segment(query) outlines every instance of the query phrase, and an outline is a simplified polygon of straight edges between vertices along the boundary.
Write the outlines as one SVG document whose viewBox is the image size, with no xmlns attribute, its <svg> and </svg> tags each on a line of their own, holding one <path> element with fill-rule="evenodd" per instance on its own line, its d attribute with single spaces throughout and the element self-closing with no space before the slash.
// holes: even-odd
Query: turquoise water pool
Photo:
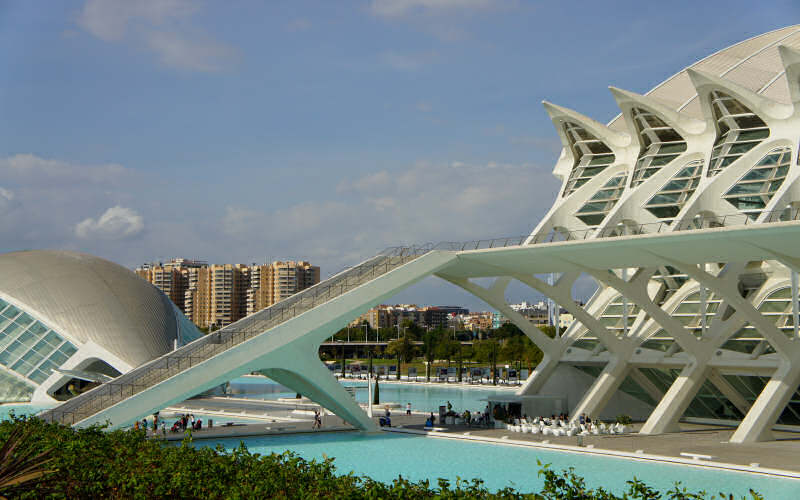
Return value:
<svg viewBox="0 0 800 500">
<path fill-rule="evenodd" d="M 493 491 L 510 485 L 524 492 L 539 492 L 543 484 L 538 475 L 537 459 L 551 464 L 554 471 L 574 467 L 591 487 L 601 486 L 618 494 L 626 489 L 625 481 L 636 477 L 663 492 L 671 489 L 675 481 L 679 481 L 691 491 L 706 490 L 710 495 L 721 492 L 732 493 L 738 497 L 746 495 L 751 487 L 768 499 L 784 499 L 796 497 L 800 481 L 711 469 L 594 456 L 583 454 L 399 434 L 326 433 L 243 439 L 250 451 L 265 454 L 290 450 L 308 459 L 323 459 L 323 454 L 334 458 L 338 473 L 364 475 L 383 482 L 390 482 L 400 474 L 407 479 L 416 480 L 430 479 L 434 486 L 439 476 L 454 482 L 458 476 L 463 479 L 482 478 L 489 489 Z M 238 446 L 240 439 L 220 440 L 228 450 Z"/>
<path fill-rule="evenodd" d="M 16 403 L 12 404 L 4 404 L 0 405 L 0 420 L 8 419 L 9 413 L 14 412 L 17 416 L 28 415 L 32 415 L 51 407 L 50 405 L 34 405 L 27 403 Z"/>
<path fill-rule="evenodd" d="M 485 398 L 498 392 L 498 389 L 473 387 L 394 383 L 390 381 L 381 381 L 379 385 L 380 401 L 385 402 L 392 402 L 401 404 L 403 408 L 410 401 L 413 411 L 437 412 L 439 405 L 445 405 L 449 400 L 456 411 L 469 410 L 473 412 L 478 411 L 483 411 L 486 405 Z M 232 380 L 229 385 L 233 396 L 257 399 L 266 399 L 289 398 L 295 397 L 296 393 L 290 391 L 284 387 L 266 378 L 254 377 L 243 377 Z M 342 381 L 344 386 L 356 387 L 355 396 L 358 403 L 367 403 L 368 399 L 367 385 L 365 381 Z"/>
</svg>

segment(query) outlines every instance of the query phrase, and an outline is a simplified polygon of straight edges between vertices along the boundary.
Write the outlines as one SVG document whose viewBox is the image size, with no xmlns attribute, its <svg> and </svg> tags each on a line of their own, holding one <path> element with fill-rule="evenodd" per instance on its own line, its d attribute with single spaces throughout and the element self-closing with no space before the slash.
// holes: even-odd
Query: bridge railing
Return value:
<svg viewBox="0 0 800 500">
<path fill-rule="evenodd" d="M 462 251 L 524 245 L 529 236 L 515 236 L 466 242 L 447 242 L 414 246 L 390 247 L 358 265 L 345 270 L 276 304 L 238 321 L 139 367 L 70 400 L 42 415 L 47 420 L 73 424 L 215 356 L 296 316 L 332 299 L 433 250 Z M 554 231 L 534 237 L 528 244 L 587 239 L 591 237 L 615 237 L 666 232 L 675 230 L 667 221 L 630 226 L 626 225 L 605 229 L 595 236 L 596 228 Z M 701 215 L 684 224 L 679 230 L 684 230 L 800 220 L 800 209 L 761 212 L 758 221 L 743 213 L 720 215 Z"/>
<path fill-rule="evenodd" d="M 252 315 L 205 336 L 76 397 L 42 414 L 44 420 L 72 424 L 79 422 L 140 392 L 205 361 L 282 323 L 415 259 L 431 250 L 430 246 L 391 247 L 372 258 Z"/>
<path fill-rule="evenodd" d="M 775 223 L 800 220 L 800 208 L 796 209 L 786 209 L 771 211 L 761 211 L 750 215 L 740 212 L 720 215 L 710 214 L 701 214 L 688 221 L 683 222 L 680 227 L 675 228 L 672 221 L 663 221 L 639 224 L 622 224 L 601 229 L 594 227 L 579 229 L 558 229 L 535 235 L 528 244 L 549 243 L 563 241 L 583 240 L 591 238 L 606 238 L 690 230 L 698 230 L 710 228 Z"/>
</svg>

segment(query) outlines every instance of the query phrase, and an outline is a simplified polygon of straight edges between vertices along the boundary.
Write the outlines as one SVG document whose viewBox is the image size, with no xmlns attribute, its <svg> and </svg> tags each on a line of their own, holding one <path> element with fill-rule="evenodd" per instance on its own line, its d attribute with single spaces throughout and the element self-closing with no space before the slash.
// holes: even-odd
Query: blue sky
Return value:
<svg viewBox="0 0 800 500">
<path fill-rule="evenodd" d="M 221 2 L 176 0 L 37 2 L 0 0 L 0 252 L 34 248 L 63 248 L 93 253 L 128 266 L 175 256 L 196 257 L 215 262 L 256 262 L 280 258 L 306 258 L 323 266 L 323 276 L 394 244 L 527 234 L 551 204 L 558 186 L 551 173 L 560 144 L 540 103 L 544 98 L 606 122 L 618 112 L 606 87 L 612 85 L 642 93 L 694 61 L 746 38 L 799 21 L 800 5 L 794 2 L 614 2 L 528 2 L 520 0 L 422 0 Z M 479 301 L 429 279 L 396 299 L 424 303 L 462 303 L 479 308 Z M 509 299 L 535 298 L 526 289 L 511 289 Z"/>
</svg>

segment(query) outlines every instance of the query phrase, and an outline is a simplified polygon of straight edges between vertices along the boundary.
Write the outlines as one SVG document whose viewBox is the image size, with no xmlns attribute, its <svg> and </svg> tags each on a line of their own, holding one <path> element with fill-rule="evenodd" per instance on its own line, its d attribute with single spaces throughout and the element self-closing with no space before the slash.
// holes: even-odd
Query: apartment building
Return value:
<svg viewBox="0 0 800 500">
<path fill-rule="evenodd" d="M 143 265 L 136 269 L 136 274 L 150 282 L 167 294 L 180 309 L 198 326 L 203 328 L 224 326 L 286 298 L 319 282 L 320 278 L 320 268 L 305 261 L 276 261 L 267 265 L 219 264 L 208 265 L 204 262 L 181 259 L 174 259 L 167 264 L 157 263 Z"/>
</svg>

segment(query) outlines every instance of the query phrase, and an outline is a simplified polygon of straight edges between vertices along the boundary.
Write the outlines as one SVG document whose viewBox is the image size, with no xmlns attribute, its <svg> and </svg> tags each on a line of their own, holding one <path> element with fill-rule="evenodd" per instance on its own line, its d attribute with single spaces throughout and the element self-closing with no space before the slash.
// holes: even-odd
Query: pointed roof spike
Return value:
<svg viewBox="0 0 800 500">
<path fill-rule="evenodd" d="M 686 115 L 673 109 L 657 100 L 650 97 L 615 87 L 609 85 L 609 89 L 617 102 L 619 107 L 624 111 L 628 107 L 634 104 L 645 108 L 659 116 L 666 122 L 672 126 L 683 136 L 701 134 L 706 128 L 705 122 Z M 636 133 L 635 127 L 633 127 L 632 133 Z"/>
<path fill-rule="evenodd" d="M 800 103 L 800 52 L 784 45 L 779 45 L 778 49 L 780 57 L 784 66 L 791 99 L 793 103 Z M 800 106 L 795 106 L 796 110 Z"/>
<path fill-rule="evenodd" d="M 686 71 L 702 100 L 708 99 L 707 92 L 703 88 L 713 87 L 724 91 L 740 100 L 755 113 L 766 119 L 785 119 L 792 115 L 794 110 L 793 106 L 777 102 L 731 81 L 713 75 L 705 72 L 687 67 Z"/>
<path fill-rule="evenodd" d="M 556 125 L 557 130 L 561 128 L 557 125 L 563 121 L 570 121 L 575 122 L 581 125 L 598 138 L 605 142 L 610 147 L 627 147 L 631 142 L 631 137 L 629 134 L 617 132 L 609 128 L 605 125 L 593 119 L 568 108 L 556 105 L 547 101 L 543 101 L 543 105 L 546 111 Z"/>
</svg>

